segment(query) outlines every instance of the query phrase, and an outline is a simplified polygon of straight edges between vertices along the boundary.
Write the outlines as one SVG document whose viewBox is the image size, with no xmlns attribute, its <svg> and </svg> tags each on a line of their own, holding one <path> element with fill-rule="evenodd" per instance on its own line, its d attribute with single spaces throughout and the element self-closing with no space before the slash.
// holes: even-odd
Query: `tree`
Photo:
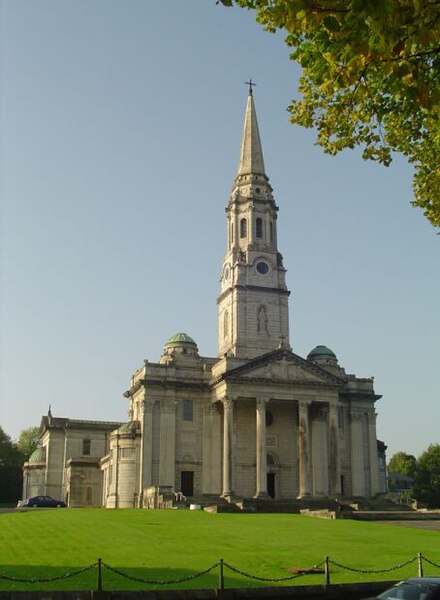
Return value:
<svg viewBox="0 0 440 600">
<path fill-rule="evenodd" d="M 394 454 L 391 458 L 388 464 L 388 472 L 393 473 L 398 473 L 403 474 L 414 479 L 415 475 L 417 466 L 417 461 L 415 457 L 402 451 L 401 451 Z"/>
<path fill-rule="evenodd" d="M 39 433 L 39 427 L 31 427 L 21 431 L 20 435 L 16 444 L 17 448 L 23 457 L 23 461 L 28 460 L 32 453 L 40 446 Z"/>
<path fill-rule="evenodd" d="M 417 500 L 426 504 L 430 507 L 440 507 L 440 444 L 431 444 L 426 451 L 422 453 L 418 460 L 414 488 L 414 495 Z"/>
<path fill-rule="evenodd" d="M 293 101 L 288 108 L 293 123 L 317 128 L 317 142 L 328 153 L 333 155 L 345 148 L 362 147 L 364 158 L 378 161 L 387 166 L 391 163 L 393 152 L 402 153 L 415 168 L 413 184 L 414 196 L 413 205 L 421 208 L 434 226 L 440 225 L 440 0 L 216 0 L 226 6 L 236 5 L 256 11 L 256 19 L 269 32 L 286 31 L 286 44 L 293 49 L 290 57 L 299 63 L 303 70 L 298 86 L 303 98 Z"/>
<path fill-rule="evenodd" d="M 14 502 L 21 496 L 22 478 L 22 465 L 23 459 L 15 444 L 11 440 L 11 439 L 0 426 L 0 501 L 5 503 Z"/>
</svg>

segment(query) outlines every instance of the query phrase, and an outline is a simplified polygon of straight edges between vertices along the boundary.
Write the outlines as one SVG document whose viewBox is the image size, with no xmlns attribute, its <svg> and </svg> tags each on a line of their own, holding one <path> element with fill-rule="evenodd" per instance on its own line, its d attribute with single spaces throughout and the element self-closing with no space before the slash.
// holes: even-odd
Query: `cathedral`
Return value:
<svg viewBox="0 0 440 600">
<path fill-rule="evenodd" d="M 381 397 L 374 392 L 373 380 L 346 373 L 332 350 L 320 344 L 303 359 L 292 351 L 289 339 L 289 291 L 286 284 L 286 270 L 277 240 L 278 209 L 265 169 L 253 95 L 250 87 L 245 114 L 238 168 L 226 208 L 227 228 L 226 252 L 222 263 L 218 307 L 218 357 L 201 357 L 196 343 L 187 333 L 178 333 L 167 341 L 158 362 L 145 361 L 133 375 L 125 395 L 128 403 L 128 422 L 85 421 L 54 417 L 49 409 L 40 426 L 41 445 L 24 465 L 23 497 L 45 494 L 67 501 L 69 506 L 101 506 L 110 508 L 157 507 L 188 501 L 233 503 L 248 498 L 286 500 L 292 499 L 369 498 L 384 490 L 382 467 L 384 445 L 377 441 L 375 402 Z"/>
</svg>

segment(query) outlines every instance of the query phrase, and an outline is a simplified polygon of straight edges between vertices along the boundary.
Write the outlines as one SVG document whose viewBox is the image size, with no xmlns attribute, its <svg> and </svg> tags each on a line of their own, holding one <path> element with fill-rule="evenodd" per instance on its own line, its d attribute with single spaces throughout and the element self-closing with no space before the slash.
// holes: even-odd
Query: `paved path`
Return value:
<svg viewBox="0 0 440 600">
<path fill-rule="evenodd" d="M 409 527 L 428 530 L 435 531 L 440 531 L 440 520 L 414 520 L 410 521 L 400 520 L 395 521 L 391 520 L 389 521 L 376 521 L 376 523 L 380 523 L 386 525 L 397 525 L 405 527 Z"/>
</svg>

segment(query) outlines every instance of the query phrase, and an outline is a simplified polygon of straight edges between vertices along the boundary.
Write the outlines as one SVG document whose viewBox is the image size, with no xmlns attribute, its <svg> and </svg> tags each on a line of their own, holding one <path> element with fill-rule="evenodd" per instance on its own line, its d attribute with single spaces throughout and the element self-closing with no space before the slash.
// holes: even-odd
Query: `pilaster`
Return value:
<svg viewBox="0 0 440 600">
<path fill-rule="evenodd" d="M 219 411 L 218 403 L 211 403 L 203 406 L 203 443 L 202 488 L 202 492 L 206 494 L 220 494 L 222 482 L 221 479 L 221 421 Z"/>
<path fill-rule="evenodd" d="M 377 415 L 374 410 L 368 414 L 368 426 L 369 448 L 370 472 L 370 479 L 371 497 L 380 492 L 379 491 L 379 475 L 378 454 L 377 445 L 376 422 Z"/>
<path fill-rule="evenodd" d="M 341 495 L 341 477 L 340 454 L 339 434 L 338 417 L 339 406 L 335 403 L 329 403 L 329 422 L 328 426 L 329 432 L 329 442 L 328 446 L 329 450 L 329 482 L 330 496 L 337 497 Z"/>
<path fill-rule="evenodd" d="M 176 417 L 176 401 L 173 399 L 162 400 L 160 405 L 161 415 L 160 455 L 159 472 L 159 485 L 175 487 L 175 439 Z"/>
<path fill-rule="evenodd" d="M 139 496 L 139 504 L 142 505 L 143 490 L 152 484 L 152 454 L 153 432 L 153 424 L 152 415 L 154 402 L 150 399 L 146 399 L 141 403 L 140 412 L 142 427 L 140 472 L 141 470 Z"/>
<path fill-rule="evenodd" d="M 365 497 L 365 470 L 363 444 L 363 429 L 364 413 L 355 409 L 351 409 L 350 418 L 351 457 L 352 497 Z"/>
</svg>

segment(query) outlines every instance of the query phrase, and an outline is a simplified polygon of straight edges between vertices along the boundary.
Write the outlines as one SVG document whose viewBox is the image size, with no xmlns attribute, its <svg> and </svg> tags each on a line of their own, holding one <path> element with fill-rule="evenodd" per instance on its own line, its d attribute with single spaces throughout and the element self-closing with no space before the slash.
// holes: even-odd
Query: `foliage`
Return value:
<svg viewBox="0 0 440 600">
<path fill-rule="evenodd" d="M 406 453 L 401 451 L 394 454 L 391 458 L 388 464 L 388 473 L 398 473 L 403 474 L 414 479 L 417 466 L 417 459 L 412 455 Z"/>
<path fill-rule="evenodd" d="M 0 502 L 16 502 L 21 495 L 22 470 L 21 468 L 23 460 L 21 454 L 15 445 L 0 426 Z"/>
<path fill-rule="evenodd" d="M 418 460 L 414 488 L 414 494 L 417 500 L 426 504 L 430 507 L 440 507 L 440 444 L 431 444 L 426 451 L 422 453 Z"/>
<path fill-rule="evenodd" d="M 23 460 L 28 460 L 32 453 L 40 446 L 39 433 L 39 427 L 31 427 L 21 431 L 16 445 L 23 457 Z"/>
<path fill-rule="evenodd" d="M 408 476 L 414 479 L 414 484 L 412 494 L 416 500 L 433 508 L 440 507 L 440 444 L 431 444 L 426 451 L 425 450 L 417 460 L 414 456 L 401 451 L 392 456 L 388 464 L 388 473 L 400 473 Z"/>
<path fill-rule="evenodd" d="M 201 511 L 118 510 L 84 509 L 38 510 L 2 516 L 2 542 L 0 546 L 1 573 L 26 577 L 42 577 L 61 573 L 93 563 L 100 557 L 106 563 L 135 577 L 155 579 L 169 579 L 196 574 L 214 564 L 221 558 L 242 571 L 264 577 L 282 577 L 291 574 L 290 567 L 307 568 L 319 563 L 328 555 L 336 562 L 362 569 L 387 568 L 406 561 L 420 551 L 438 563 L 440 559 L 437 532 L 344 520 L 323 520 L 289 514 L 211 514 Z M 39 585 L 37 589 L 91 589 L 96 583 L 96 569 L 95 578 L 87 573 L 77 578 Z M 165 590 L 178 587 L 209 589 L 216 587 L 219 569 L 183 584 L 166 586 Z M 145 585 L 123 579 L 104 569 L 104 589 L 145 589 Z M 225 569 L 226 587 L 242 587 L 266 585 Z M 334 568 L 332 582 L 365 581 L 365 573 L 357 573 Z M 320 574 L 295 579 L 293 585 L 322 584 L 324 575 Z M 395 578 L 416 575 L 417 565 L 413 563 L 391 575 Z M 1 589 L 36 589 L 36 586 L 0 581 Z M 372 576 L 376 580 L 390 580 L 390 572 Z"/>
<path fill-rule="evenodd" d="M 421 208 L 434 226 L 440 225 L 440 1 L 434 0 L 217 0 L 226 6 L 236 5 L 256 10 L 256 19 L 268 32 L 287 31 L 286 44 L 292 48 L 291 59 L 297 61 L 303 69 L 299 82 L 300 100 L 293 100 L 289 108 L 292 123 L 317 128 L 317 141 L 326 152 L 333 155 L 345 148 L 362 147 L 364 158 L 378 161 L 387 166 L 391 163 L 393 152 L 403 153 L 414 166 L 414 205 Z"/>
</svg>

